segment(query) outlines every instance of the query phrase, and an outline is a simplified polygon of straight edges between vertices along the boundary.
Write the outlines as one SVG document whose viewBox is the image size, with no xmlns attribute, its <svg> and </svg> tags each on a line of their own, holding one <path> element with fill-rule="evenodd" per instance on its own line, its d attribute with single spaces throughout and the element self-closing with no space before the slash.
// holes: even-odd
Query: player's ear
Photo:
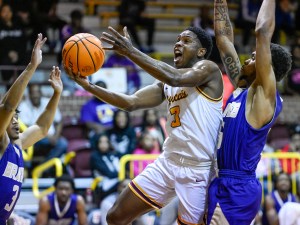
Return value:
<svg viewBox="0 0 300 225">
<path fill-rule="evenodd" d="M 197 54 L 198 57 L 200 58 L 204 57 L 204 56 L 206 53 L 206 49 L 204 48 L 199 48 Z"/>
</svg>

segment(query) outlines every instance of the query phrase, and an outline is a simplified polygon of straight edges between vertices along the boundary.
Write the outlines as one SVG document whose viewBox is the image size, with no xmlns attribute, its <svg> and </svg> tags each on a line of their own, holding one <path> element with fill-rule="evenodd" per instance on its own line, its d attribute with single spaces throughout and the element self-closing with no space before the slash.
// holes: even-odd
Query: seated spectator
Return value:
<svg viewBox="0 0 300 225">
<path fill-rule="evenodd" d="M 120 154 L 115 151 L 111 144 L 107 135 L 105 134 L 101 134 L 95 136 L 96 143 L 92 144 L 93 150 L 90 161 L 93 177 L 101 176 L 103 178 L 98 187 L 98 194 L 101 200 L 106 196 L 112 193 L 117 191 L 118 182 L 119 164 Z"/>
<path fill-rule="evenodd" d="M 281 165 L 285 173 L 291 174 L 299 170 L 300 168 L 299 159 L 280 159 Z M 291 140 L 289 144 L 285 145 L 281 151 L 282 152 L 296 152 L 300 153 L 300 133 L 294 133 L 291 138 Z"/>
<path fill-rule="evenodd" d="M 79 195 L 74 194 L 75 189 L 75 185 L 74 181 L 70 176 L 66 175 L 62 175 L 61 177 L 56 178 L 54 185 L 56 190 L 52 193 L 45 196 L 40 199 L 39 204 L 38 212 L 36 216 L 36 224 L 41 225 L 52 225 L 56 224 L 73 225 L 76 220 L 78 225 L 87 225 L 87 217 L 85 209 L 85 203 L 83 198 Z"/>
<path fill-rule="evenodd" d="M 136 149 L 133 152 L 134 155 L 149 154 L 160 154 L 160 150 L 159 149 L 155 149 L 155 144 L 154 146 L 155 140 L 155 139 L 153 135 L 149 132 L 144 132 L 139 138 L 138 144 Z M 143 161 L 134 161 L 133 164 L 134 176 L 136 176 L 145 169 L 147 165 L 153 162 L 155 160 L 145 160 Z"/>
<path fill-rule="evenodd" d="M 158 111 L 154 109 L 148 109 L 143 111 L 142 123 L 141 126 L 135 128 L 136 133 L 138 137 L 142 135 L 143 133 L 148 132 L 152 134 L 152 135 L 155 139 L 155 148 L 156 150 L 160 150 L 162 149 L 162 145 L 167 135 L 165 128 L 162 122 L 163 122 L 164 118 L 159 118 L 158 113 Z"/>
<path fill-rule="evenodd" d="M 128 154 L 132 154 L 133 151 L 136 147 L 136 134 L 133 128 L 130 124 L 130 120 L 129 113 L 125 111 L 121 110 L 117 110 L 114 114 L 113 119 L 113 127 L 106 132 L 112 145 L 115 150 L 116 151 L 121 154 L 121 156 Z"/>
<path fill-rule="evenodd" d="M 280 31 L 284 31 L 287 35 L 292 36 L 295 34 L 295 22 L 293 16 L 294 7 L 290 0 L 278 0 L 278 1 L 275 13 L 275 29 L 272 38 L 272 42 L 274 43 L 287 44 L 285 43 L 280 43 Z"/>
<path fill-rule="evenodd" d="M 278 225 L 279 223 L 278 213 L 283 205 L 288 202 L 296 202 L 297 200 L 296 196 L 291 193 L 291 179 L 288 174 L 282 172 L 280 173 L 279 173 L 275 179 L 274 184 L 274 191 L 266 196 L 265 199 L 263 211 L 263 216 L 262 218 L 263 224 L 268 225 Z"/>
<path fill-rule="evenodd" d="M 132 94 L 139 90 L 141 86 L 141 82 L 137 66 L 130 60 L 128 58 L 114 52 L 107 58 L 107 59 L 103 67 L 113 68 L 114 67 L 123 67 L 126 69 L 127 75 L 127 94 Z"/>
<path fill-rule="evenodd" d="M 99 134 L 105 131 L 113 126 L 113 118 L 114 112 L 117 108 L 113 106 L 104 102 L 94 96 L 83 105 L 82 106 L 80 112 L 80 121 L 81 123 L 86 124 L 89 133 L 89 137 L 91 137 L 96 134 Z M 102 81 L 98 81 L 94 84 L 101 87 L 106 88 L 106 83 Z"/>
<path fill-rule="evenodd" d="M 60 31 L 60 50 L 57 54 L 57 57 L 58 65 L 61 65 L 62 61 L 62 49 L 66 41 L 72 36 L 78 33 L 90 33 L 90 31 L 84 27 L 82 23 L 83 18 L 83 14 L 80 9 L 75 9 L 71 11 L 70 15 L 71 21 L 65 25 L 64 25 Z M 66 90 L 70 92 L 70 93 L 74 93 L 77 88 L 80 88 L 72 81 L 71 81 L 69 77 L 65 74 L 64 69 L 62 72 L 62 80 L 64 84 L 64 90 Z"/>
<path fill-rule="evenodd" d="M 137 46 L 140 50 L 146 53 L 149 53 L 154 52 L 153 41 L 155 29 L 155 21 L 154 19 L 145 17 L 143 13 L 144 13 L 146 6 L 146 2 L 143 0 L 122 0 L 120 5 L 119 8 L 119 24 L 122 26 L 127 26 L 129 32 L 133 40 Z M 139 37 L 138 32 L 137 26 L 141 26 L 147 29 L 147 48 L 143 47 Z"/>
<path fill-rule="evenodd" d="M 2 4 L 0 7 L 0 64 L 8 66 L 20 66 L 24 65 L 27 60 L 27 40 L 24 27 L 21 25 L 20 21 L 16 19 L 14 15 L 13 10 L 9 4 Z M 18 70 L 14 71 L 12 67 L 11 69 L 1 71 L 2 76 L 2 80 L 11 83 L 16 79 L 17 75 L 21 73 Z"/>
<path fill-rule="evenodd" d="M 20 111 L 19 116 L 20 120 L 27 126 L 33 125 L 37 120 L 39 116 L 45 109 L 49 100 L 48 98 L 42 96 L 41 85 L 34 83 L 28 84 L 28 96 L 20 103 L 19 108 Z M 68 144 L 67 140 L 61 136 L 62 124 L 62 117 L 58 108 L 55 115 L 54 122 L 50 128 L 47 136 L 35 144 L 34 147 L 35 149 L 44 150 L 49 150 L 44 160 L 45 161 L 55 157 L 59 157 L 63 155 L 66 151 Z"/>
<path fill-rule="evenodd" d="M 256 20 L 260 7 L 262 3 L 262 0 L 241 0 L 239 4 L 238 14 L 236 19 L 235 19 L 234 23 L 236 27 L 242 29 L 242 44 L 241 48 L 249 47 L 249 43 L 251 36 L 253 36 L 251 32 L 253 32 L 256 24 Z M 246 48 L 245 52 L 248 52 Z"/>
<path fill-rule="evenodd" d="M 287 91 L 291 94 L 295 94 L 299 95 L 300 93 L 300 35 L 296 35 L 294 43 L 291 46 L 291 52 L 293 61 L 292 62 L 292 67 L 290 73 L 289 71 L 289 76 L 287 76 L 287 86 L 288 84 Z"/>
</svg>

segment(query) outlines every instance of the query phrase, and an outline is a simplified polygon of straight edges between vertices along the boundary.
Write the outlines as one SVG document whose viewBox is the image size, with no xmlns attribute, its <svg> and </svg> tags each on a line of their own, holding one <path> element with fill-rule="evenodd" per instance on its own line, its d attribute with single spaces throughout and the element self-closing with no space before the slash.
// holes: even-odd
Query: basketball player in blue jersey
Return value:
<svg viewBox="0 0 300 225">
<path fill-rule="evenodd" d="M 207 204 L 207 189 L 210 182 L 215 173 L 214 167 L 217 136 L 222 118 L 222 101 L 223 85 L 221 73 L 216 63 L 208 60 L 212 47 L 211 37 L 202 29 L 194 27 L 188 28 L 179 34 L 174 46 L 174 60 L 175 68 L 166 63 L 154 59 L 136 49 L 132 44 L 126 27 L 124 27 L 124 37 L 112 28 L 108 27 L 111 34 L 104 32 L 101 40 L 112 45 L 105 50 L 114 50 L 118 53 L 127 57 L 151 75 L 158 80 L 153 84 L 145 87 L 130 95 L 112 92 L 92 84 L 85 78 L 72 73 L 69 68 L 68 73 L 77 83 L 103 101 L 127 111 L 154 107 L 160 105 L 163 101 L 167 100 L 167 118 L 166 127 L 169 137 L 164 141 L 162 153 L 155 162 L 151 164 L 127 186 L 118 198 L 112 209 L 108 212 L 107 219 L 109 225 L 127 225 L 139 216 L 154 209 L 158 209 L 167 204 L 177 195 L 179 199 L 178 214 L 178 224 L 201 224 Z"/>
<path fill-rule="evenodd" d="M 21 149 L 25 149 L 31 146 L 36 142 L 45 137 L 52 122 L 56 111 L 62 90 L 62 83 L 60 77 L 60 70 L 54 66 L 51 72 L 49 81 L 54 91 L 53 95 L 46 108 L 37 121 L 35 125 L 31 126 L 22 133 L 20 131 L 18 120 L 17 107 L 22 98 L 27 85 L 35 71 L 37 67 L 42 61 L 42 53 L 41 49 L 47 39 L 40 34 L 39 34 L 34 46 L 32 53 L 31 60 L 27 67 L 12 85 L 1 101 L 0 106 L 0 188 L 1 192 L 0 197 L 0 225 L 5 225 L 9 217 L 15 206 L 20 194 L 23 178 L 24 167 Z"/>
<path fill-rule="evenodd" d="M 55 187 L 55 191 L 42 198 L 39 203 L 39 209 L 36 218 L 36 224 L 41 225 L 72 225 L 76 224 L 81 225 L 87 225 L 87 216 L 85 210 L 85 204 L 82 196 L 74 194 L 75 186 L 73 179 L 68 175 L 63 175 L 60 177 L 56 178 L 54 185 Z M 74 221 L 77 220 L 77 223 Z"/>
<path fill-rule="evenodd" d="M 257 19 L 255 31 L 256 39 L 256 51 L 252 53 L 251 58 L 245 61 L 243 67 L 239 60 L 238 54 L 234 48 L 233 32 L 228 13 L 228 9 L 226 0 L 215 0 L 214 4 L 214 22 L 217 45 L 222 60 L 227 73 L 237 88 L 230 97 L 227 102 L 223 115 L 223 121 L 219 137 L 217 156 L 218 166 L 219 171 L 218 178 L 214 179 L 209 188 L 208 224 L 237 225 L 249 225 L 254 218 L 260 207 L 262 193 L 262 189 L 260 183 L 256 178 L 255 171 L 258 163 L 261 157 L 261 153 L 266 142 L 267 135 L 269 130 L 275 121 L 282 109 L 282 101 L 276 88 L 276 81 L 279 81 L 286 76 L 291 67 L 291 56 L 285 49 L 278 45 L 271 43 L 271 38 L 274 30 L 275 22 L 275 0 L 264 0 L 260 9 Z"/>
</svg>

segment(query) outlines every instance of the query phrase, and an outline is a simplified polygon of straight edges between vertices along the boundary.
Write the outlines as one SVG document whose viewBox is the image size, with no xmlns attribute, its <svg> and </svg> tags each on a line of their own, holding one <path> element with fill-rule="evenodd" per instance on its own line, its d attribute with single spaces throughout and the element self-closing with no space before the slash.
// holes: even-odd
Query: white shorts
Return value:
<svg viewBox="0 0 300 225">
<path fill-rule="evenodd" d="M 178 212 L 178 219 L 184 224 L 201 224 L 205 213 L 206 212 L 208 187 L 215 174 L 212 163 L 198 163 L 198 165 L 192 165 L 186 160 L 182 158 L 168 157 L 168 158 L 163 154 L 151 164 L 149 164 L 143 172 L 135 178 L 129 186 L 132 191 L 140 198 L 154 208 L 158 209 L 170 202 L 175 195 L 177 195 L 179 199 Z"/>
</svg>

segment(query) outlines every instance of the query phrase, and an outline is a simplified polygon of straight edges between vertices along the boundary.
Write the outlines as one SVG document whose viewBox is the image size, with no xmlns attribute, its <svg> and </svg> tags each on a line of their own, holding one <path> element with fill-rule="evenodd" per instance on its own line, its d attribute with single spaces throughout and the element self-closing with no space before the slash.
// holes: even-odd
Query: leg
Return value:
<svg viewBox="0 0 300 225">
<path fill-rule="evenodd" d="M 125 225 L 129 224 L 135 219 L 139 216 L 153 210 L 153 208 L 138 197 L 133 193 L 131 189 L 127 186 L 124 191 L 123 190 L 116 202 L 113 206 L 109 211 L 107 215 L 107 221 L 109 225 Z"/>
<path fill-rule="evenodd" d="M 211 220 L 210 225 L 229 225 L 229 224 L 222 211 L 219 204 L 218 203 L 215 209 L 214 213 Z"/>
</svg>

